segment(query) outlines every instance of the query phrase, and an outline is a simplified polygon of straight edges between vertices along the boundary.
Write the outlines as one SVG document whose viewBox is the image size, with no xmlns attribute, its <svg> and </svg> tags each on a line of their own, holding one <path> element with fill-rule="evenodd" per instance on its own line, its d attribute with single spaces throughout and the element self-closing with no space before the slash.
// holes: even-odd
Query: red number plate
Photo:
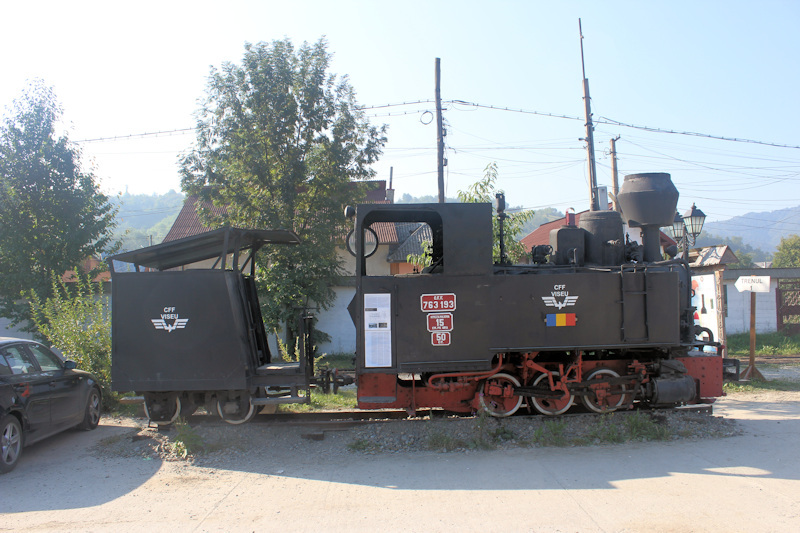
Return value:
<svg viewBox="0 0 800 533">
<path fill-rule="evenodd" d="M 423 312 L 452 311 L 456 309 L 456 295 L 453 293 L 444 293 L 442 294 L 425 294 L 421 295 L 421 309 Z"/>
<path fill-rule="evenodd" d="M 450 337 L 450 332 L 433 332 L 431 336 L 432 345 L 437 346 L 445 346 L 450 345 L 451 335 Z"/>
<path fill-rule="evenodd" d="M 453 313 L 432 313 L 427 315 L 427 328 L 429 332 L 451 331 L 453 328 Z"/>
</svg>

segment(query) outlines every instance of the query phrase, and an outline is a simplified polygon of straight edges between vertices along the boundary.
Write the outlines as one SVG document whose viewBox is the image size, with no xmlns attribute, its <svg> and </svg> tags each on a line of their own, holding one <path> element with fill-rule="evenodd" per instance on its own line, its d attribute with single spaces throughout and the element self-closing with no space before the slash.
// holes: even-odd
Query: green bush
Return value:
<svg viewBox="0 0 800 533">
<path fill-rule="evenodd" d="M 40 337 L 53 346 L 62 351 L 66 358 L 75 361 L 79 369 L 92 372 L 97 378 L 101 386 L 103 394 L 103 404 L 106 409 L 113 407 L 117 401 L 117 395 L 111 391 L 111 333 L 110 312 L 106 297 L 103 293 L 102 283 L 92 282 L 89 275 L 77 276 L 76 283 L 66 283 L 61 277 L 53 275 L 51 282 L 53 295 L 42 302 L 37 295 L 31 291 L 28 295 L 31 309 L 32 319 Z"/>
</svg>

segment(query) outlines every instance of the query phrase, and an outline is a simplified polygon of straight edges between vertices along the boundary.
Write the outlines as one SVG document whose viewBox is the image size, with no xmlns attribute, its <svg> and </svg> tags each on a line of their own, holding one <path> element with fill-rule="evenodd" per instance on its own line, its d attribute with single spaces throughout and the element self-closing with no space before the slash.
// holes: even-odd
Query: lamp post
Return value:
<svg viewBox="0 0 800 533">
<path fill-rule="evenodd" d="M 694 245 L 698 236 L 701 232 L 706 216 L 693 202 L 691 209 L 682 216 L 676 211 L 672 226 L 667 228 L 667 232 L 679 244 L 679 250 L 683 252 L 683 257 L 688 258 L 688 247 Z"/>
</svg>

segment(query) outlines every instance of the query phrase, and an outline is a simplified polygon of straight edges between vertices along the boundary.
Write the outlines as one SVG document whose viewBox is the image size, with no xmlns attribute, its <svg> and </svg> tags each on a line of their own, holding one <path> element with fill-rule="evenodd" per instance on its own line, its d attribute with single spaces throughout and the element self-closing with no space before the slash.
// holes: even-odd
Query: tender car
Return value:
<svg viewBox="0 0 800 533">
<path fill-rule="evenodd" d="M 0 474 L 10 472 L 19 462 L 23 447 L 70 428 L 89 430 L 95 429 L 99 423 L 102 397 L 100 385 L 91 373 L 78 370 L 74 361 L 65 361 L 48 348 L 34 341 L 12 338 L 0 337 Z"/>
</svg>

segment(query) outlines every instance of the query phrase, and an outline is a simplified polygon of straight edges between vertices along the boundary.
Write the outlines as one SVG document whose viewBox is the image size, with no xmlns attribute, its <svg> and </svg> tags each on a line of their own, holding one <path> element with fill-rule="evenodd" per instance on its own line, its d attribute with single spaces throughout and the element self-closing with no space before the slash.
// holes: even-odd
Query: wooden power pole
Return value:
<svg viewBox="0 0 800 533">
<path fill-rule="evenodd" d="M 613 207 L 614 211 L 620 211 L 618 202 L 617 197 L 619 190 L 618 176 L 617 161 L 615 143 L 620 137 L 619 136 L 610 139 L 611 151 L 612 178 L 613 198 Z"/>
<path fill-rule="evenodd" d="M 437 163 L 438 185 L 438 191 L 439 203 L 445 203 L 444 176 L 444 135 L 442 115 L 440 75 L 440 58 L 435 58 L 435 97 L 437 125 Z"/>
<path fill-rule="evenodd" d="M 581 57 L 583 77 L 584 102 L 586 121 L 585 125 L 586 129 L 586 135 L 585 140 L 587 144 L 590 193 L 591 204 L 590 209 L 592 211 L 600 210 L 600 202 L 598 197 L 597 184 L 597 179 L 593 133 L 594 128 L 593 126 L 590 102 L 589 83 L 585 73 L 583 45 L 583 38 L 580 18 L 579 20 L 579 27 L 581 51 Z M 606 204 L 604 211 L 607 207 L 607 200 L 605 200 Z"/>
</svg>

